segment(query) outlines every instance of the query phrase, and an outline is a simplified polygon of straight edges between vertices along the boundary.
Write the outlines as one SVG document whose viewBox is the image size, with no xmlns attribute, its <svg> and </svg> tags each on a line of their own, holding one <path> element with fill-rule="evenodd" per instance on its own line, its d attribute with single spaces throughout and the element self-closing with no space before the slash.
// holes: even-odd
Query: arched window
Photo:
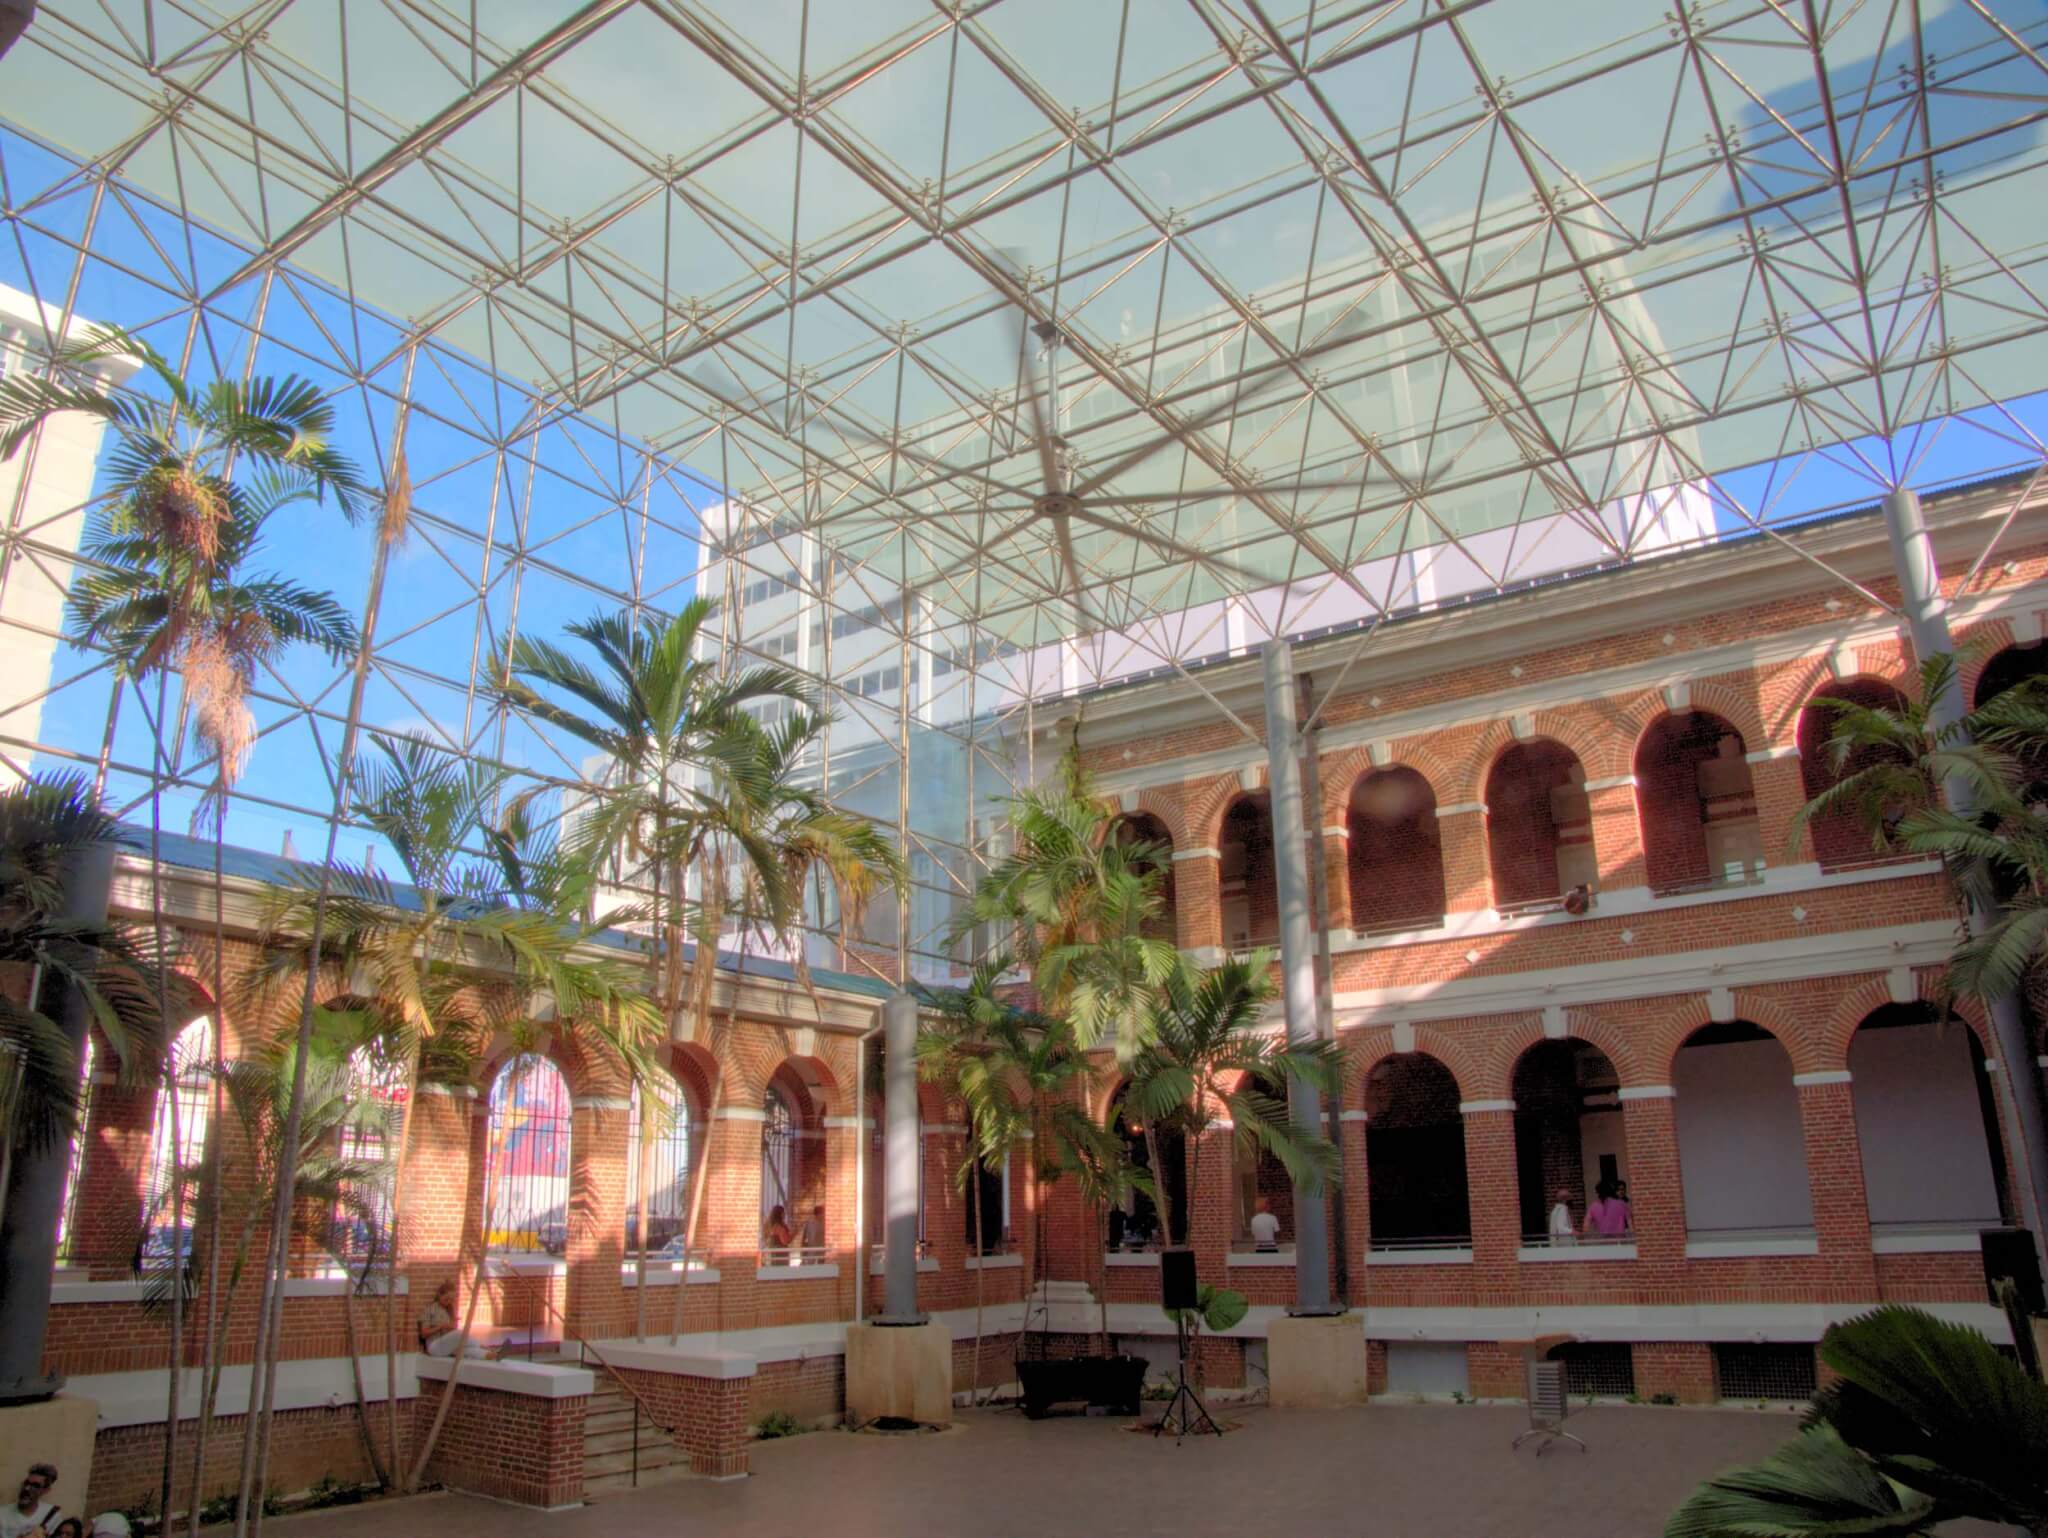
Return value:
<svg viewBox="0 0 2048 1538">
<path fill-rule="evenodd" d="M 356 1048 L 349 1061 L 351 1116 L 340 1128 L 338 1155 L 345 1165 L 359 1166 L 365 1178 L 352 1180 L 334 1207 L 332 1243 L 336 1256 L 351 1266 L 371 1261 L 388 1262 L 391 1242 L 390 1224 L 395 1171 L 391 1169 L 408 1091 L 405 1062 L 387 1053 L 380 1042 L 370 1042 Z"/>
<path fill-rule="evenodd" d="M 652 1096 L 643 1098 L 643 1085 L 634 1081 L 629 1094 L 625 1228 L 625 1253 L 630 1256 L 639 1254 L 638 1232 L 640 1180 L 643 1162 L 650 1172 L 647 1200 L 648 1254 L 681 1261 L 691 1198 L 691 1152 L 697 1123 L 689 1092 L 672 1074 L 656 1069 Z M 655 1113 L 643 1127 L 643 1109 L 648 1097 L 656 1101 Z"/>
<path fill-rule="evenodd" d="M 1760 880 L 1765 863 L 1745 742 L 1725 720 L 1703 711 L 1664 715 L 1643 734 L 1634 758 L 1637 802 L 1649 885 L 1659 894 L 1749 884 Z"/>
<path fill-rule="evenodd" d="M 1980 708 L 2000 694 L 2026 681 L 2048 674 L 2048 641 L 2009 646 L 1990 657 L 1979 676 L 1971 697 L 1972 708 Z M 2038 798 L 2048 791 L 2048 754 L 2035 751 L 2022 753 L 2021 768 L 2030 787 L 2030 798 Z"/>
<path fill-rule="evenodd" d="M 2005 1166 L 1992 1087 L 1984 1068 L 1982 1051 L 1970 1027 L 1958 1019 L 1943 1022 L 1928 1005 L 1888 1005 L 1863 1020 L 1851 1042 L 1848 1057 L 1869 1214 L 1874 1237 L 1971 1233 L 2001 1223 L 2006 1206 Z"/>
<path fill-rule="evenodd" d="M 1797 731 L 1803 793 L 1810 802 L 1842 780 L 1884 761 L 1884 749 L 1862 745 L 1844 759 L 1838 771 L 1830 745 L 1839 718 L 1828 702 L 1838 700 L 1871 709 L 1894 710 L 1905 704 L 1904 697 L 1886 682 L 1870 678 L 1855 678 L 1830 684 L 1818 690 L 1801 711 Z M 1817 859 L 1823 870 L 1848 869 L 1885 860 L 1918 858 L 1898 850 L 1881 856 L 1874 847 L 1872 837 L 1852 811 L 1842 810 L 1814 818 L 1808 823 Z"/>
<path fill-rule="evenodd" d="M 1558 903 L 1564 894 L 1580 886 L 1597 889 L 1598 876 L 1584 771 L 1573 752 L 1552 740 L 1541 739 L 1513 744 L 1494 761 L 1486 782 L 1485 797 L 1489 858 L 1495 910 L 1502 912 L 1540 910 Z"/>
<path fill-rule="evenodd" d="M 973 1143 L 973 1131 L 970 1123 L 969 1147 L 974 1153 L 971 1174 L 966 1186 L 967 1200 L 963 1202 L 963 1237 L 968 1255 L 973 1256 L 978 1239 L 983 1254 L 1005 1254 L 1009 1245 L 1010 1215 L 1009 1162 L 1006 1157 L 999 1165 L 984 1161 Z"/>
<path fill-rule="evenodd" d="M 1111 1128 L 1123 1139 L 1131 1162 L 1152 1174 L 1155 1186 L 1165 1197 L 1171 1232 L 1162 1232 L 1153 1198 L 1142 1192 L 1129 1192 L 1120 1207 L 1110 1213 L 1108 1243 L 1111 1249 L 1143 1250 L 1185 1242 L 1188 1226 L 1185 1135 L 1179 1128 L 1167 1124 L 1156 1128 L 1154 1139 L 1148 1139 L 1143 1125 L 1127 1117 L 1124 1108 L 1125 1087 L 1119 1087 L 1112 1102 Z M 1153 1171 L 1152 1143 L 1156 1141 L 1163 1171 Z"/>
<path fill-rule="evenodd" d="M 779 1224 L 794 1234 L 800 1226 L 798 1175 L 801 1153 L 801 1119 L 788 1093 L 780 1086 L 771 1084 L 766 1094 L 761 1160 L 761 1212 L 765 1247 L 780 1247 L 775 1230 Z"/>
<path fill-rule="evenodd" d="M 1587 1204 L 1603 1183 L 1613 1186 L 1627 1181 L 1623 1120 L 1618 1097 L 1618 1075 L 1605 1055 L 1585 1041 L 1547 1040 L 1534 1045 L 1518 1060 L 1512 1080 L 1521 1233 L 1525 1244 L 1551 1243 L 1550 1222 L 1553 1209 L 1562 1199 L 1570 1215 L 1574 1238 L 1584 1232 Z"/>
<path fill-rule="evenodd" d="M 1368 772 L 1353 789 L 1348 816 L 1348 872 L 1353 928 L 1362 935 L 1440 926 L 1445 915 L 1446 897 L 1436 799 L 1426 779 L 1412 769 L 1396 766 Z"/>
<path fill-rule="evenodd" d="M 1278 1222 L 1272 1248 L 1290 1250 L 1294 1242 L 1294 1192 L 1292 1182 L 1280 1160 L 1267 1149 L 1255 1146 L 1237 1148 L 1234 1155 L 1234 1222 L 1232 1248 L 1241 1251 L 1254 1251 L 1259 1248 L 1252 1225 L 1253 1218 L 1264 1208 Z"/>
<path fill-rule="evenodd" d="M 70 1262 L 72 1244 L 78 1228 L 78 1206 L 81 1198 L 83 1159 L 89 1130 L 94 1090 L 94 1075 L 99 1053 L 96 1033 L 87 1031 L 82 1057 L 77 1114 L 68 1149 L 64 1194 L 59 1210 L 57 1243 L 60 1262 Z"/>
<path fill-rule="evenodd" d="M 188 1174 L 179 1197 L 179 1171 L 189 1172 L 204 1153 L 210 1128 L 213 1021 L 208 1015 L 190 1022 L 176 1037 L 171 1054 L 171 1075 L 159 1085 L 155 1101 L 149 1162 L 143 1187 L 143 1256 L 146 1262 L 167 1264 L 174 1253 L 189 1256 L 194 1189 Z M 182 1204 L 182 1222 L 176 1216 Z"/>
<path fill-rule="evenodd" d="M 1259 794 L 1240 796 L 1226 812 L 1221 829 L 1219 901 L 1224 949 L 1237 952 L 1278 941 L 1278 905 L 1271 819 L 1267 796 Z"/>
<path fill-rule="evenodd" d="M 572 1119 L 569 1090 L 559 1070 L 543 1055 L 528 1052 L 513 1056 L 499 1071 L 490 1092 L 486 1163 L 485 1224 L 487 1243 L 498 1250 L 562 1252 L 566 1250 Z"/>
<path fill-rule="evenodd" d="M 1813 1216 L 1800 1109 L 1790 1056 L 1776 1039 L 1749 1022 L 1707 1025 L 1694 1033 L 1675 1056 L 1672 1069 L 1679 1161 L 1689 1236 L 1699 1241 L 1780 1236 L 1800 1238 L 1812 1234 Z"/>
<path fill-rule="evenodd" d="M 1441 1062 L 1425 1053 L 1413 1052 L 1383 1058 L 1374 1066 L 1365 1087 L 1368 1198 L 1371 1245 L 1374 1250 L 1467 1249 L 1472 1241 L 1461 1095 L 1455 1078 Z"/>
<path fill-rule="evenodd" d="M 1142 927 L 1148 937 L 1170 940 L 1175 938 L 1174 886 L 1171 836 L 1163 821 L 1147 813 L 1133 813 L 1120 818 L 1114 826 L 1112 836 L 1118 844 L 1126 847 L 1143 846 L 1154 852 L 1159 876 L 1160 911 Z"/>
</svg>

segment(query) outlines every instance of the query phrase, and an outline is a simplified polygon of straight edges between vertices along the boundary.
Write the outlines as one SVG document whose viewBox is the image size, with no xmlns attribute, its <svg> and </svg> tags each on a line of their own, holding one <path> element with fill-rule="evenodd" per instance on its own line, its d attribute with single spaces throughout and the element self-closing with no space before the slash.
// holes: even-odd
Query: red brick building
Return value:
<svg viewBox="0 0 2048 1538">
<path fill-rule="evenodd" d="M 1351 1070 L 1331 1133 L 1342 1147 L 1340 1272 L 1382 1392 L 1519 1394 L 1521 1340 L 1566 1333 L 1579 1389 L 1693 1400 L 1803 1396 L 1826 1324 L 1879 1301 L 1919 1302 L 2003 1336 L 1983 1283 L 1978 1234 L 2012 1216 L 1998 1080 L 2040 1065 L 2002 1060 L 1969 1003 L 1950 1021 L 1933 1006 L 1957 928 L 1956 904 L 1930 861 L 1876 857 L 1853 828 L 1794 816 L 1828 781 L 1822 699 L 1881 700 L 1914 689 L 1880 518 L 1861 513 L 1808 532 L 1803 557 L 1760 537 L 1446 610 L 1298 645 L 1296 665 L 1330 701 L 1319 735 L 1319 822 L 1335 1024 Z M 480 1320 L 521 1349 L 606 1360 L 643 1416 L 710 1474 L 744 1472 L 746 1426 L 768 1411 L 835 1416 L 844 1322 L 879 1308 L 873 1099 L 863 1088 L 881 985 L 748 976 L 704 1041 L 679 1027 L 669 1062 L 687 1118 L 681 1166 L 710 1165 L 695 1254 L 652 1263 L 649 1341 L 633 1344 L 639 1280 L 626 1252 L 632 1098 L 618 1071 L 542 1034 L 528 1046 L 561 1074 L 557 1127 L 517 1234 L 490 1210 L 508 1039 L 469 1084 L 420 1096 L 403 1179 L 416 1220 L 401 1273 L 400 1344 L 429 1288 L 464 1270 L 465 1234 L 492 1234 Z M 1070 739 L 1139 835 L 1171 844 L 1172 935 L 1198 960 L 1273 940 L 1275 913 L 1264 748 L 1176 677 L 1041 708 L 1042 763 Z M 925 1085 L 921 1302 L 952 1326 L 963 1388 L 980 1303 L 986 1382 L 1001 1381 L 1033 1291 L 1045 1306 L 1032 1325 L 1085 1336 L 1107 1299 L 1111 1332 L 1152 1352 L 1166 1347 L 1154 1252 L 1104 1253 L 1070 1193 L 1036 1188 L 1025 1156 L 983 1184 L 989 1257 L 970 1253 L 962 1110 Z M 161 1433 L 165 1331 L 129 1270 L 162 1093 L 96 1084 L 47 1360 L 104 1407 L 94 1503 L 123 1504 L 154 1483 L 147 1449 Z M 1164 1156 L 1197 1162 L 1199 1205 L 1184 1217 L 1203 1275 L 1253 1299 L 1245 1325 L 1204 1349 L 1212 1385 L 1257 1387 L 1266 1325 L 1294 1296 L 1290 1189 L 1217 1132 Z M 574 1497 L 617 1451 L 585 1429 L 588 1373 L 477 1367 L 443 1476 L 543 1503 Z M 374 1399 L 382 1400 L 384 1303 L 309 1265 L 288 1296 L 275 1488 L 358 1474 L 343 1311 L 353 1307 Z M 2048 658 L 2048 501 L 2016 512 L 2001 564 L 1950 590 L 1966 690 L 2027 674 Z M 2010 486 L 1931 498 L 1926 509 L 1945 571 L 1964 573 L 2012 507 Z M 1551 1210 L 1562 1202 L 1576 1227 L 1603 1181 L 1625 1181 L 1633 1219 L 1626 1235 L 1553 1242 Z M 175 867 L 165 901 L 192 933 L 195 976 L 210 976 L 208 874 Z M 1257 659 L 1218 659 L 1202 686 L 1256 727 Z M 544 1453 L 513 1471 L 491 1457 L 494 1395 Z M 228 1323 L 229 1409 L 245 1394 L 254 1288 Z M 246 948 L 261 882 L 230 878 L 229 944 Z M 1278 1251 L 1254 1251 L 1246 1220 L 1263 1195 L 1283 1222 Z M 429 1415 L 435 1386 L 403 1350 L 396 1391 Z M 128 863 L 116 906 L 147 912 L 147 868 Z M 771 1206 L 799 1231 L 793 1249 L 766 1240 Z M 220 1444 L 224 1487 L 235 1452 L 232 1420 Z M 1116 1114 L 1106 1066 L 1096 1109 Z"/>
</svg>

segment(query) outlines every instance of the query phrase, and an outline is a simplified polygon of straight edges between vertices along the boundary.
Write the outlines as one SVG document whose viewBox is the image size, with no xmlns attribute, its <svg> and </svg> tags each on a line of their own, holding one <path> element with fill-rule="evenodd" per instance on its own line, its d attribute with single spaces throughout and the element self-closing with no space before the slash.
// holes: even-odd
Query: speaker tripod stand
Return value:
<svg viewBox="0 0 2048 1538">
<path fill-rule="evenodd" d="M 1186 1435 L 1208 1432 L 1221 1436 L 1223 1431 L 1210 1414 L 1198 1393 L 1189 1385 L 1187 1372 L 1188 1354 L 1188 1331 L 1184 1312 L 1176 1311 L 1178 1366 L 1176 1391 L 1152 1429 L 1156 1438 L 1171 1426 L 1178 1444 Z"/>
</svg>

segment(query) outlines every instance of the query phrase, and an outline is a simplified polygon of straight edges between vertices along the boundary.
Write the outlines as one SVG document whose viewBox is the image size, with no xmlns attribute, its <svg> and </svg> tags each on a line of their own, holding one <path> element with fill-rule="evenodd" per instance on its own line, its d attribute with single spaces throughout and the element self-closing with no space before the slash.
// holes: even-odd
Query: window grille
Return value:
<svg viewBox="0 0 2048 1538">
<path fill-rule="evenodd" d="M 336 1200 L 333 1217 L 333 1248 L 338 1259 L 352 1267 L 373 1260 L 387 1264 L 390 1258 L 392 1193 L 396 1172 L 387 1167 L 395 1152 L 399 1128 L 409 1092 L 404 1062 L 388 1056 L 378 1042 L 359 1046 L 350 1057 L 350 1099 L 363 1110 L 341 1127 L 338 1153 L 342 1161 L 375 1172 L 364 1179 L 350 1182 L 347 1195 Z"/>
<path fill-rule="evenodd" d="M 193 1190 L 188 1186 L 182 1200 L 182 1223 L 177 1222 L 179 1203 L 176 1188 L 180 1169 L 188 1171 L 201 1159 L 208 1138 L 211 1103 L 212 1018 L 200 1016 L 179 1033 L 172 1051 L 172 1073 L 157 1092 L 152 1127 L 150 1158 L 144 1186 L 142 1258 L 146 1264 L 168 1264 L 173 1254 L 190 1254 Z M 172 1138 L 172 1097 L 176 1097 L 176 1143 Z"/>
<path fill-rule="evenodd" d="M 1766 1400 L 1801 1401 L 1811 1398 L 1816 1390 L 1816 1359 L 1813 1345 L 1796 1343 L 1719 1344 L 1713 1348 L 1719 1397 L 1728 1400 Z"/>
<path fill-rule="evenodd" d="M 562 1252 L 566 1251 L 572 1109 L 566 1084 L 556 1066 L 536 1053 L 522 1053 L 507 1062 L 491 1089 L 486 1171 L 486 1243 L 496 1250 Z"/>
<path fill-rule="evenodd" d="M 792 1229 L 797 1226 L 796 1185 L 801 1127 L 794 1108 L 781 1088 L 771 1086 L 766 1097 L 761 1169 L 761 1215 L 764 1233 L 777 1208 L 781 1209 L 783 1219 Z"/>
<path fill-rule="evenodd" d="M 674 1252 L 672 1258 L 680 1259 L 690 1200 L 691 1176 L 692 1115 L 688 1097 L 673 1077 L 663 1073 L 652 1086 L 659 1107 L 647 1132 L 649 1143 L 644 1156 L 651 1174 L 647 1200 L 649 1254 Z M 628 1131 L 625 1227 L 627 1254 L 638 1254 L 639 1187 L 642 1162 L 643 1087 L 636 1082 L 631 1089 Z"/>
<path fill-rule="evenodd" d="M 1575 1342 L 1555 1349 L 1550 1355 L 1564 1363 L 1566 1391 L 1573 1396 L 1627 1397 L 1635 1392 L 1632 1348 L 1626 1343 Z"/>
</svg>

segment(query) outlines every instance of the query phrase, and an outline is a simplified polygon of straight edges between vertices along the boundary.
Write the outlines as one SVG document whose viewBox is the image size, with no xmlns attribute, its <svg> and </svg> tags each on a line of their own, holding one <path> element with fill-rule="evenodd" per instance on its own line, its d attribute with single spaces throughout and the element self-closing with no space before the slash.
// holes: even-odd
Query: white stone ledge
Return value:
<svg viewBox="0 0 2048 1538">
<path fill-rule="evenodd" d="M 543 1254 L 532 1255 L 495 1253 L 486 1257 L 487 1274 L 499 1276 L 510 1275 L 536 1275 L 545 1274 L 567 1276 L 568 1263 L 565 1258 Z"/>
<path fill-rule="evenodd" d="M 545 1399 L 583 1398 L 594 1392 L 595 1378 L 591 1370 L 580 1367 L 535 1362 L 495 1361 L 464 1360 L 459 1383 L 464 1386 Z M 454 1360 L 418 1355 L 415 1374 L 422 1380 L 445 1382 L 453 1369 Z"/>
<path fill-rule="evenodd" d="M 1938 1225 L 1916 1228 L 1901 1225 L 1888 1231 L 1874 1231 L 1871 1251 L 1876 1254 L 1959 1253 L 1977 1254 L 1981 1249 L 1981 1240 L 1976 1226 L 1967 1229 Z M 1982 1227 L 1998 1227 L 1998 1219 L 1985 1219 Z"/>
<path fill-rule="evenodd" d="M 674 1287 L 685 1274 L 683 1267 L 671 1262 L 650 1264 L 647 1269 L 647 1284 L 649 1288 Z M 721 1281 L 721 1273 L 717 1268 L 705 1266 L 691 1266 L 687 1272 L 687 1285 L 714 1285 Z M 629 1261 L 621 1266 L 622 1287 L 633 1288 L 639 1285 L 638 1266 Z"/>
<path fill-rule="evenodd" d="M 796 1265 L 776 1265 L 756 1266 L 756 1280 L 778 1282 L 834 1279 L 839 1276 L 839 1266 L 833 1262 Z"/>
<path fill-rule="evenodd" d="M 1158 1251 L 1139 1251 L 1137 1252 L 1106 1252 L 1104 1258 L 1105 1264 L 1112 1268 L 1148 1268 L 1157 1269 L 1160 1263 Z"/>
<path fill-rule="evenodd" d="M 1635 1243 L 1582 1243 L 1570 1245 L 1523 1245 L 1518 1248 L 1517 1260 L 1524 1263 L 1553 1263 L 1579 1261 L 1634 1261 L 1639 1257 Z"/>
<path fill-rule="evenodd" d="M 1231 1251 L 1227 1257 L 1227 1265 L 1231 1267 L 1259 1267 L 1292 1269 L 1296 1263 L 1296 1254 L 1292 1246 L 1278 1251 Z"/>
<path fill-rule="evenodd" d="M 1019 1253 L 1003 1253 L 978 1257 L 970 1255 L 964 1260 L 964 1268 L 969 1271 L 1009 1269 L 1021 1269 L 1023 1259 Z"/>
<path fill-rule="evenodd" d="M 1818 1236 L 1752 1236 L 1732 1235 L 1724 1238 L 1689 1237 L 1685 1249 L 1686 1259 L 1706 1259 L 1756 1257 L 1798 1257 L 1819 1255 Z"/>
<path fill-rule="evenodd" d="M 914 1269 L 920 1274 L 936 1273 L 941 1269 L 939 1261 L 935 1258 L 926 1256 L 917 1258 Z M 877 1255 L 870 1258 L 868 1274 L 872 1276 L 883 1276 L 887 1273 L 885 1256 Z"/>
<path fill-rule="evenodd" d="M 615 1368 L 728 1381 L 753 1377 L 758 1366 L 759 1356 L 749 1351 L 710 1349 L 641 1342 L 605 1342 L 595 1347 L 606 1363 Z"/>
<path fill-rule="evenodd" d="M 1395 1250 L 1369 1250 L 1366 1256 L 1367 1266 L 1417 1266 L 1441 1264 L 1471 1264 L 1474 1260 L 1474 1250 L 1469 1246 L 1449 1246 L 1440 1248 L 1426 1248 Z"/>
</svg>

